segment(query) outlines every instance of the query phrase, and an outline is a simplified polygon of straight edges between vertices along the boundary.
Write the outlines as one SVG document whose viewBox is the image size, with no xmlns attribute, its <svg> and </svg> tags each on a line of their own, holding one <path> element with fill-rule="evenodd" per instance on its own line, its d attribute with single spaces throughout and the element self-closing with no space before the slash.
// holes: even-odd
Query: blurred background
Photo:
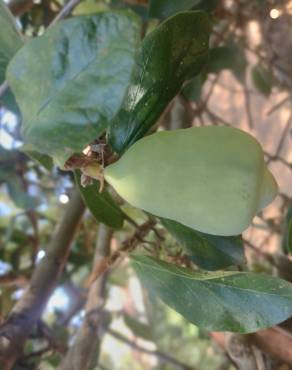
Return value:
<svg viewBox="0 0 292 370">
<path fill-rule="evenodd" d="M 198 77 L 186 83 L 182 91 L 171 103 L 157 124 L 162 129 L 207 125 L 231 125 L 249 132 L 258 139 L 264 148 L 266 161 L 279 184 L 279 194 L 274 202 L 254 219 L 253 224 L 243 234 L 248 270 L 281 276 L 292 282 L 291 255 L 292 191 L 291 173 L 292 161 L 291 120 L 292 58 L 292 1 L 246 0 L 205 1 L 196 1 L 196 8 L 203 8 L 211 13 L 213 24 L 210 63 Z M 74 181 L 72 175 L 48 164 L 46 168 L 33 161 L 21 151 L 21 117 L 13 96 L 7 91 L 1 95 L 0 110 L 0 321 L 4 319 L 22 295 L 35 268 L 44 256 L 53 231 L 72 196 Z M 233 358 L 222 337 L 208 333 L 189 323 L 154 297 L 148 296 L 125 258 L 109 271 L 102 283 L 106 295 L 105 311 L 100 328 L 102 339 L 99 364 L 96 369 L 136 370 L 145 369 L 201 369 L 246 369 L 237 358 Z M 58 285 L 50 299 L 41 321 L 26 344 L 25 352 L 16 369 L 37 369 L 48 370 L 57 368 L 67 348 L 73 341 L 85 315 L 84 306 L 99 227 L 90 213 L 86 211 L 74 239 L 69 259 Z M 62 0 L 10 0 L 7 4 L 16 18 L 20 29 L 27 38 L 41 35 L 52 20 L 64 5 Z M 73 15 L 88 14 L 112 8 L 132 8 L 144 19 L 147 30 L 152 30 L 158 23 L 158 19 L 147 19 L 147 1 L 109 1 L 85 0 L 75 7 Z M 161 237 L 158 241 L 174 257 L 180 247 L 160 225 L 156 228 Z M 130 223 L 114 234 L 110 243 L 113 251 L 136 231 Z M 267 353 L 266 366 L 258 369 L 289 369 L 289 363 Z M 147 216 L 123 204 L 123 210 L 139 224 L 147 221 Z M 146 243 L 158 242 L 154 231 L 146 236 Z"/>
</svg>

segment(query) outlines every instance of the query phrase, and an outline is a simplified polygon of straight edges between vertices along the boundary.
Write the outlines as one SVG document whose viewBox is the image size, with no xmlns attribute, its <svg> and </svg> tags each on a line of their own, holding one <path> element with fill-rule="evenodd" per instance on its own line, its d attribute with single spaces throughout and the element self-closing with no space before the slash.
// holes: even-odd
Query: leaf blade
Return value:
<svg viewBox="0 0 292 370">
<path fill-rule="evenodd" d="M 260 93 L 267 97 L 271 94 L 272 88 L 272 76 L 271 71 L 270 71 L 264 66 L 260 64 L 257 64 L 252 68 L 251 73 L 252 80 L 255 87 Z"/>
<path fill-rule="evenodd" d="M 162 224 L 187 252 L 194 263 L 207 270 L 216 270 L 225 268 L 229 266 L 241 264 L 245 261 L 242 242 L 240 237 L 236 236 L 227 237 L 221 236 L 217 236 L 204 233 L 198 231 L 190 228 L 179 223 L 168 219 L 161 219 Z"/>
<path fill-rule="evenodd" d="M 81 175 L 80 171 L 76 170 L 74 173 L 75 180 L 77 184 L 82 197 L 86 205 L 96 220 L 114 228 L 121 228 L 123 225 L 124 218 L 123 214 L 121 210 L 112 199 L 105 189 L 102 193 L 99 193 L 99 181 L 94 180 L 92 185 L 89 185 L 85 187 L 82 186 L 80 181 Z"/>
<path fill-rule="evenodd" d="M 2 0 L 0 0 L 0 30 L 1 28 L 0 37 L 0 84 L 2 84 L 5 79 L 5 71 L 8 64 L 10 60 L 21 46 L 23 45 L 23 41 L 18 29 L 14 18 L 8 8 Z"/>
<path fill-rule="evenodd" d="M 95 15 L 76 17 L 60 22 L 51 28 L 43 35 L 29 42 L 18 52 L 9 65 L 7 73 L 7 78 L 21 109 L 24 121 L 23 126 L 23 134 L 25 143 L 33 146 L 35 150 L 52 157 L 55 163 L 62 167 L 67 159 L 74 153 L 79 152 L 104 131 L 108 123 L 116 113 L 119 108 L 126 90 L 134 62 L 134 55 L 139 39 L 140 21 L 132 12 L 124 11 L 101 12 Z M 114 62 L 119 59 L 119 63 Z"/>
<path fill-rule="evenodd" d="M 145 37 L 137 56 L 135 69 L 123 105 L 115 118 L 111 123 L 108 136 L 110 145 L 118 154 L 123 152 L 146 133 L 156 121 L 167 105 L 179 91 L 184 81 L 198 74 L 205 63 L 208 55 L 208 43 L 210 27 L 208 14 L 199 11 L 180 13 L 166 21 Z"/>
<path fill-rule="evenodd" d="M 268 276 L 250 273 L 232 272 L 220 272 L 198 273 L 163 262 L 150 257 L 136 255 L 131 257 L 134 268 L 140 278 L 149 290 L 157 295 L 168 305 L 174 309 L 191 322 L 210 331 L 231 331 L 243 333 L 253 332 L 276 324 L 288 318 L 292 313 L 292 285 L 282 280 Z"/>
<path fill-rule="evenodd" d="M 179 2 L 176 0 L 152 0 L 150 1 L 149 10 L 149 16 L 153 18 L 166 18 L 178 12 L 189 9 L 196 5 L 201 1 L 199 0 L 180 0 Z"/>
</svg>

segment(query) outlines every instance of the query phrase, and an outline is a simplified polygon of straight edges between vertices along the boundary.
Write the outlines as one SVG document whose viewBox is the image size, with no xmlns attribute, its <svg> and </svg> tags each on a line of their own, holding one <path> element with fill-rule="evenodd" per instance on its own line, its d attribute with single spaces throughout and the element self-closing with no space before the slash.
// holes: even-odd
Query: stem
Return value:
<svg viewBox="0 0 292 370">
<path fill-rule="evenodd" d="M 55 18 L 53 20 L 50 24 L 49 27 L 53 26 L 55 24 L 60 20 L 64 18 L 71 13 L 72 10 L 77 6 L 80 1 L 81 0 L 70 0 L 69 2 L 65 4 L 65 5 Z"/>
<path fill-rule="evenodd" d="M 105 298 L 105 285 L 107 274 L 103 274 L 91 284 L 85 306 L 85 318 L 78 332 L 74 343 L 70 348 L 67 354 L 59 368 L 59 370 L 86 370 L 94 366 L 98 362 L 100 343 L 101 341 L 99 331 L 103 317 L 103 306 Z M 94 272 L 95 267 L 110 254 L 110 246 L 112 235 L 112 230 L 102 223 L 99 227 L 93 266 L 92 268 Z"/>
<path fill-rule="evenodd" d="M 177 368 L 183 370 L 196 370 L 193 366 L 191 367 L 186 364 L 183 363 L 168 355 L 157 350 L 150 350 L 146 348 L 145 348 L 129 339 L 120 333 L 119 333 L 112 329 L 108 329 L 107 332 L 112 336 L 120 341 L 124 342 L 132 348 L 139 351 L 147 354 L 150 355 L 158 357 L 162 362 L 170 363 L 171 364 Z"/>
<path fill-rule="evenodd" d="M 28 288 L 21 298 L 16 304 L 5 322 L 0 327 L 0 364 L 2 360 L 1 370 L 9 370 L 21 354 L 24 343 L 30 334 L 34 326 L 40 318 L 47 303 L 54 289 L 63 270 L 68 257 L 72 240 L 77 230 L 85 208 L 79 193 L 75 192 L 60 222 L 57 226 L 50 242 L 47 247 L 46 254 L 34 271 Z"/>
</svg>

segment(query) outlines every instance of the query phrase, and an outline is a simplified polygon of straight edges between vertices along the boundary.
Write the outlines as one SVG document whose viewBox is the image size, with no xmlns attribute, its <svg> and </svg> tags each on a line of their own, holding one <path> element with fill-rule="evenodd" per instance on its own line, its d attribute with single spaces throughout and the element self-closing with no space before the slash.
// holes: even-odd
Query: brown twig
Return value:
<svg viewBox="0 0 292 370">
<path fill-rule="evenodd" d="M 74 193 L 68 206 L 60 222 L 57 226 L 46 251 L 46 254 L 34 271 L 28 288 L 22 297 L 16 304 L 5 322 L 0 327 L 0 362 L 2 366 L 1 370 L 10 370 L 17 359 L 21 356 L 23 344 L 39 319 L 45 307 L 47 302 L 55 287 L 59 277 L 62 272 L 69 253 L 72 239 L 77 229 L 85 208 L 78 192 Z"/>
<path fill-rule="evenodd" d="M 282 107 L 282 105 L 284 105 L 287 101 L 291 100 L 291 96 L 290 95 L 286 97 L 282 100 L 276 104 L 266 113 L 267 115 L 268 116 L 269 116 Z"/>
<path fill-rule="evenodd" d="M 160 361 L 165 362 L 171 364 L 177 368 L 183 370 L 196 370 L 196 368 L 192 366 L 190 366 L 181 362 L 169 355 L 161 352 L 157 350 L 150 350 L 146 348 L 145 348 L 133 341 L 129 339 L 120 333 L 119 333 L 114 330 L 109 328 L 107 331 L 110 335 L 128 345 L 132 348 L 141 352 L 157 357 Z"/>
<path fill-rule="evenodd" d="M 254 251 L 254 252 L 262 257 L 266 260 L 272 265 L 275 267 L 278 267 L 276 262 L 271 254 L 265 252 L 258 248 L 249 241 L 243 238 L 243 241 L 246 246 Z"/>
<path fill-rule="evenodd" d="M 287 167 L 291 169 L 292 169 L 292 163 L 290 163 L 285 159 L 281 157 L 278 155 L 272 155 L 269 153 L 265 151 L 264 150 L 264 154 L 268 159 L 269 164 L 271 162 L 277 161 L 280 162 Z"/>
<path fill-rule="evenodd" d="M 274 155 L 273 154 L 272 158 L 277 158 L 280 154 L 284 143 L 286 138 L 286 136 L 291 125 L 292 121 L 292 113 L 290 113 L 290 114 L 287 121 L 285 126 L 283 130 L 279 141 Z M 268 165 L 271 161 L 270 157 L 267 162 Z"/>
<path fill-rule="evenodd" d="M 263 330 L 256 333 L 250 335 L 251 341 L 255 344 L 265 352 L 270 354 L 274 357 L 279 359 L 288 365 L 292 366 L 292 335 L 288 332 L 278 327 L 274 327 L 269 329 Z"/>
<path fill-rule="evenodd" d="M 247 82 L 245 78 L 244 85 L 244 90 L 245 105 L 247 116 L 247 120 L 249 128 L 251 129 L 254 127 L 251 105 L 250 95 L 248 91 Z"/>
<path fill-rule="evenodd" d="M 81 0 L 69 0 L 58 14 L 53 20 L 50 24 L 49 27 L 53 26 L 55 24 L 59 21 L 64 18 L 71 13 L 73 9 L 77 6 L 80 1 Z"/>
<path fill-rule="evenodd" d="M 85 306 L 85 318 L 82 325 L 78 331 L 74 344 L 70 348 L 58 370 L 86 370 L 93 366 L 97 362 L 100 343 L 100 336 L 99 329 L 100 329 L 103 316 L 103 307 L 105 299 L 105 289 L 106 275 L 104 274 L 97 280 L 96 280 L 91 284 Z M 100 258 L 102 260 L 110 254 L 110 245 L 113 231 L 103 224 L 99 224 L 98 235 L 94 260 L 93 269 L 99 264 Z"/>
</svg>

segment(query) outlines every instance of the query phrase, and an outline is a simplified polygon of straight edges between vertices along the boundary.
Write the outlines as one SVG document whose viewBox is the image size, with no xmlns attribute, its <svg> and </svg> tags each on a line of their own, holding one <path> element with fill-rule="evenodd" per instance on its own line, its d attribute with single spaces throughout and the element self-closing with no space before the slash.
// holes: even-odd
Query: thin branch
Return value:
<svg viewBox="0 0 292 370">
<path fill-rule="evenodd" d="M 278 144 L 274 156 L 273 154 L 272 158 L 277 158 L 280 154 L 284 143 L 287 135 L 288 131 L 290 128 L 292 121 L 292 113 L 290 113 L 290 114 L 287 121 L 285 126 L 283 130 Z M 270 163 L 272 159 L 270 157 L 267 162 L 268 165 Z"/>
<path fill-rule="evenodd" d="M 81 0 L 70 0 L 62 9 L 58 14 L 53 20 L 50 24 L 49 27 L 53 26 L 55 24 L 59 21 L 64 18 L 71 13 L 73 9 L 77 6 L 80 1 Z"/>
<path fill-rule="evenodd" d="M 85 287 L 89 286 L 96 280 L 111 268 L 116 261 L 123 258 L 128 253 L 132 251 L 141 243 L 145 243 L 144 237 L 152 230 L 156 222 L 155 220 L 151 219 L 139 226 L 139 228 L 130 237 L 123 242 L 121 248 L 116 251 L 109 256 L 105 256 L 99 259 L 97 263 L 95 264 L 93 269 L 86 283 L 85 282 Z"/>
<path fill-rule="evenodd" d="M 254 245 L 249 241 L 243 238 L 244 245 L 251 249 L 257 254 L 259 255 L 266 260 L 272 265 L 277 268 L 278 266 L 272 255 L 261 250 Z"/>
<path fill-rule="evenodd" d="M 285 159 L 281 157 L 278 155 L 272 155 L 269 153 L 265 151 L 264 150 L 264 154 L 268 159 L 269 163 L 272 162 L 276 161 L 280 162 L 284 165 L 291 169 L 292 169 L 292 163 L 290 163 Z"/>
<path fill-rule="evenodd" d="M 46 251 L 46 255 L 35 269 L 28 288 L 21 298 L 16 304 L 5 322 L 0 327 L 0 363 L 2 360 L 2 365 L 1 370 L 10 370 L 15 362 L 21 355 L 24 342 L 30 334 L 34 326 L 40 318 L 49 298 L 53 291 L 62 272 L 68 257 L 72 240 L 77 230 L 85 208 L 79 193 L 75 192 L 60 222 L 57 226 Z"/>
<path fill-rule="evenodd" d="M 96 280 L 91 284 L 85 306 L 85 318 L 82 325 L 78 331 L 74 344 L 70 348 L 58 370 L 86 370 L 96 365 L 98 358 L 101 338 L 100 337 L 99 331 L 103 317 L 103 307 L 105 299 L 105 290 L 106 274 L 103 274 L 100 278 Z M 98 265 L 100 260 L 104 260 L 110 253 L 110 245 L 113 231 L 103 224 L 99 224 L 99 228 L 93 267 L 93 271 L 96 265 Z"/>
<path fill-rule="evenodd" d="M 120 333 L 115 331 L 115 330 L 109 328 L 107 331 L 110 335 L 128 345 L 132 348 L 138 351 L 154 356 L 158 358 L 163 362 L 166 362 L 171 364 L 177 368 L 183 370 L 197 370 L 192 366 L 190 366 L 168 355 L 157 350 L 150 350 L 146 348 L 145 348 L 133 341 L 129 339 Z"/>
<path fill-rule="evenodd" d="M 269 116 L 279 109 L 280 108 L 288 101 L 292 98 L 291 97 L 290 95 L 286 97 L 282 100 L 276 104 L 267 112 L 267 116 Z"/>
<path fill-rule="evenodd" d="M 250 96 L 247 85 L 247 81 L 245 79 L 244 86 L 244 90 L 245 105 L 247 116 L 247 121 L 250 129 L 252 129 L 254 126 L 252 113 Z"/>
<path fill-rule="evenodd" d="M 210 88 L 205 98 L 202 103 L 203 107 L 205 107 L 207 106 L 210 99 L 218 82 L 219 82 L 220 77 L 220 73 L 218 73 L 214 79 L 212 81 L 210 85 Z"/>
<path fill-rule="evenodd" d="M 218 125 L 219 121 L 220 122 L 224 125 L 228 126 L 232 126 L 232 125 L 220 116 L 215 113 L 208 108 L 206 106 L 205 110 L 206 114 L 213 120 L 214 124 Z"/>
</svg>

